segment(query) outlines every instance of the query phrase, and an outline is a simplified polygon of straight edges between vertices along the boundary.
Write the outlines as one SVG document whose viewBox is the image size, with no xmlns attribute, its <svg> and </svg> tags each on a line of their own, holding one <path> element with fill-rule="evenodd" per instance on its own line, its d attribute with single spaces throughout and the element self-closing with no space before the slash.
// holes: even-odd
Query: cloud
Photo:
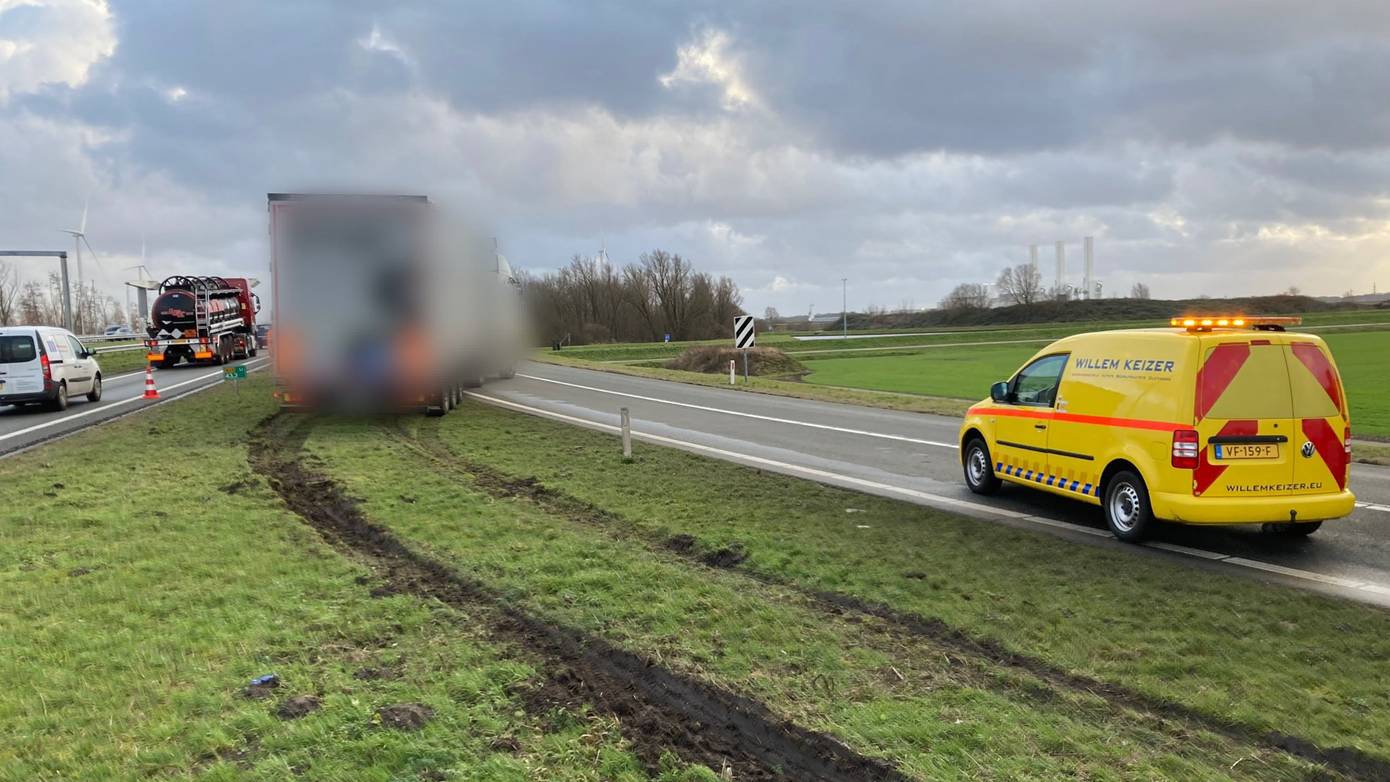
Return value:
<svg viewBox="0 0 1390 782">
<path fill-rule="evenodd" d="M 746 83 L 739 58 L 731 52 L 732 39 L 727 32 L 715 29 L 705 29 L 677 50 L 677 66 L 671 71 L 660 76 L 659 81 L 665 88 L 674 89 L 689 85 L 711 85 L 719 90 L 721 106 L 728 111 L 758 106 L 758 100 L 751 87 Z"/>
<path fill-rule="evenodd" d="M 116 39 L 111 13 L 104 0 L 0 0 L 0 103 L 15 94 L 28 93 L 48 85 L 79 87 L 85 83 L 92 67 L 115 51 Z"/>
<path fill-rule="evenodd" d="M 743 284 L 748 307 L 800 312 L 813 302 L 837 302 L 846 276 L 851 306 L 935 301 L 958 282 L 990 281 L 1004 265 L 1026 261 L 1028 244 L 1066 240 L 1076 258 L 1083 235 L 1097 237 L 1097 272 L 1110 292 L 1147 280 L 1156 295 L 1272 292 L 1294 285 L 1328 294 L 1390 283 L 1390 11 L 1383 2 L 1348 2 L 1325 8 L 1280 1 L 1259 12 L 1241 4 L 956 4 L 575 4 L 551 0 L 467 7 L 422 0 L 381 7 L 312 0 L 290 4 L 22 4 L 0 0 L 0 169 L 28 195 L 0 214 L 0 233 L 13 243 L 53 243 L 90 192 L 92 243 L 110 256 L 137 256 L 142 229 L 160 261 L 195 263 L 205 270 L 263 272 L 266 191 L 333 188 L 418 191 L 489 222 L 512 261 L 534 270 L 554 267 L 605 242 L 615 263 L 662 246 Z"/>
</svg>

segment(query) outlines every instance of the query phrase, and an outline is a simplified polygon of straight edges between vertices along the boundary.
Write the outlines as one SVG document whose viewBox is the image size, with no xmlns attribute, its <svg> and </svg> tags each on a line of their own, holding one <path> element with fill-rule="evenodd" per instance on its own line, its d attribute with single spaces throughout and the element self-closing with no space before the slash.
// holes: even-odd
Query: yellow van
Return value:
<svg viewBox="0 0 1390 782">
<path fill-rule="evenodd" d="M 1112 534 L 1125 541 L 1142 540 L 1155 519 L 1196 524 L 1262 523 L 1267 531 L 1306 536 L 1324 521 L 1351 514 L 1356 498 L 1346 487 L 1351 457 L 1349 415 L 1343 386 L 1329 350 L 1320 337 L 1286 331 L 1298 318 L 1174 318 L 1170 328 L 1096 332 L 1063 338 L 1037 353 L 1010 380 L 994 384 L 989 398 L 969 408 L 959 438 L 966 483 L 974 493 L 993 494 L 1006 481 L 1100 505 Z"/>
</svg>

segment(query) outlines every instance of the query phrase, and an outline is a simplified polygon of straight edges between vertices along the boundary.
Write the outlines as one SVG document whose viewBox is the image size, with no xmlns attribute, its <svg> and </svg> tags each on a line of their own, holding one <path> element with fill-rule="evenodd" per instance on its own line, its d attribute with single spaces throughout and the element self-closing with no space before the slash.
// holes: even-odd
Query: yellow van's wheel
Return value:
<svg viewBox="0 0 1390 782">
<path fill-rule="evenodd" d="M 1138 542 L 1145 537 L 1153 520 L 1152 511 L 1146 486 L 1141 478 L 1133 472 L 1127 470 L 1116 473 L 1106 486 L 1103 508 L 1109 530 L 1119 539 L 1127 542 Z"/>
<path fill-rule="evenodd" d="M 1001 485 L 1000 479 L 995 475 L 987 446 L 981 438 L 973 438 L 966 444 L 963 454 L 963 469 L 968 488 L 975 494 L 990 495 L 996 493 Z"/>
</svg>

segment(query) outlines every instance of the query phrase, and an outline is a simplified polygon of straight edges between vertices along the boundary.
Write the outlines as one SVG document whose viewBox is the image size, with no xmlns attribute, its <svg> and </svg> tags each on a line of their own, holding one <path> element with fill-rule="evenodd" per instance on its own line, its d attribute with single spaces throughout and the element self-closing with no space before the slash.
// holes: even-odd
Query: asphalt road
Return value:
<svg viewBox="0 0 1390 782">
<path fill-rule="evenodd" d="M 144 371 L 140 371 L 104 379 L 102 399 L 97 403 L 88 402 L 83 395 L 73 398 L 65 412 L 54 412 L 34 406 L 19 407 L 0 405 L 0 457 L 73 432 L 100 422 L 157 404 L 222 382 L 222 367 L 194 366 L 183 364 L 171 369 L 156 369 L 154 374 L 161 399 L 157 401 L 144 399 Z M 249 370 L 265 366 L 270 358 L 262 356 L 232 364 L 246 363 Z"/>
<path fill-rule="evenodd" d="M 580 424 L 612 429 L 618 423 L 620 407 L 629 407 L 635 437 L 792 475 L 951 510 L 1020 527 L 1043 529 L 1080 542 L 1130 551 L 1138 555 L 1175 557 L 1193 564 L 1390 606 L 1390 468 L 1354 464 L 1351 485 L 1359 500 L 1357 511 L 1346 519 L 1329 522 L 1308 539 L 1291 539 L 1263 534 L 1255 526 L 1207 527 L 1164 525 L 1152 543 L 1139 547 L 1117 542 L 1105 530 L 1099 508 L 1012 485 L 995 498 L 973 496 L 963 485 L 956 444 L 958 419 L 726 390 L 531 362 L 513 380 L 489 382 L 475 397 Z"/>
</svg>

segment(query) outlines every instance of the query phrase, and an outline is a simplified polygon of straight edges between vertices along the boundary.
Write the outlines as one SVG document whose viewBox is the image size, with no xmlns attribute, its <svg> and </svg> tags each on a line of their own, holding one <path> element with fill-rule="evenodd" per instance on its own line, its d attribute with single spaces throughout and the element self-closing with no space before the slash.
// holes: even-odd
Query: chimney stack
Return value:
<svg viewBox="0 0 1390 782">
<path fill-rule="evenodd" d="M 1094 265 L 1094 239 L 1091 235 L 1083 238 L 1084 258 L 1084 274 L 1085 298 L 1090 299 L 1094 294 L 1094 281 L 1093 277 Z"/>
<path fill-rule="evenodd" d="M 1057 241 L 1055 245 L 1056 257 L 1056 276 L 1055 289 L 1054 293 L 1059 297 L 1063 295 L 1065 290 L 1066 265 L 1065 244 L 1063 241 Z"/>
</svg>

